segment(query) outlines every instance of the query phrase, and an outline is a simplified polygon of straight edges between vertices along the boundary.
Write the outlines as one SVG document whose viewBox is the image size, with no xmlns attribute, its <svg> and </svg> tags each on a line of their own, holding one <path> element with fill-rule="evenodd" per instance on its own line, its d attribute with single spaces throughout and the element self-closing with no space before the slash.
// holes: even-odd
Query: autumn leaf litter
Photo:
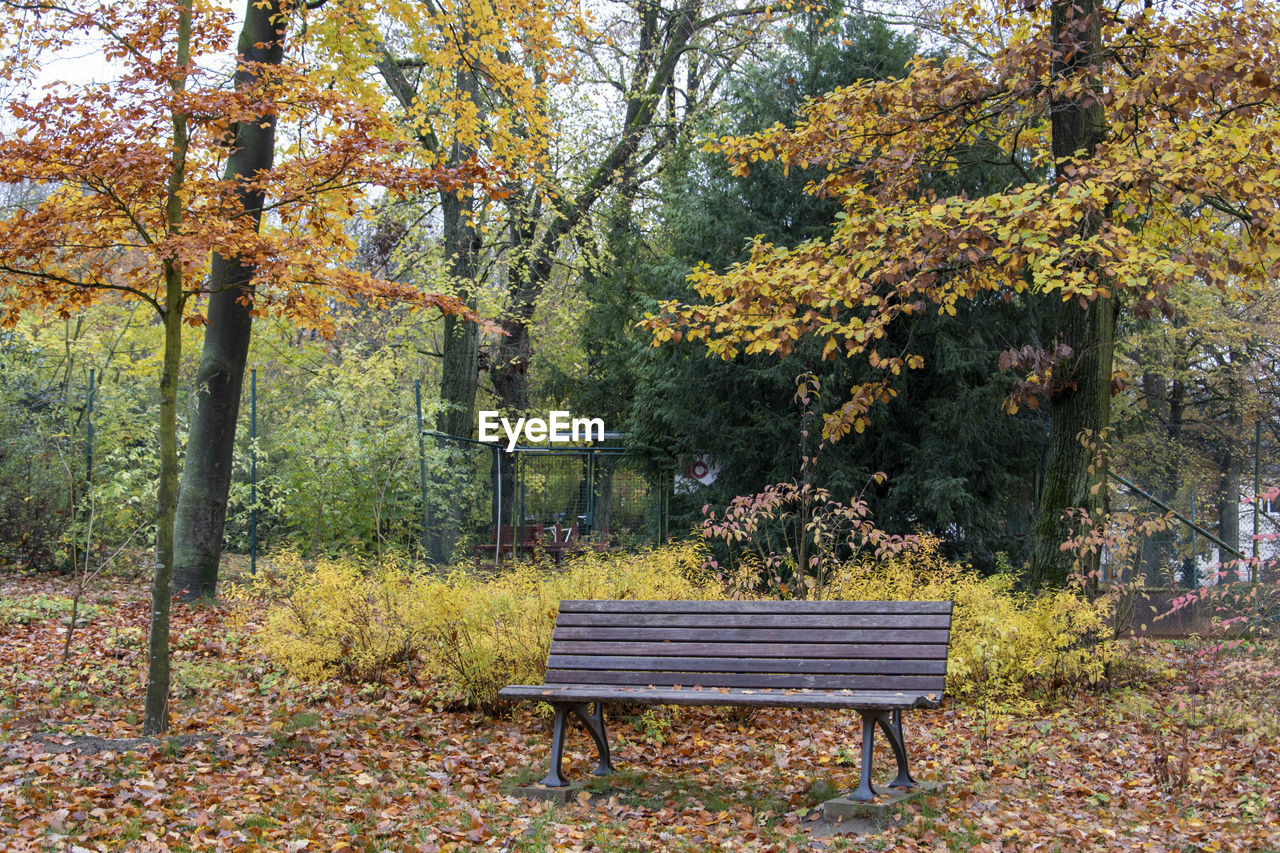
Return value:
<svg viewBox="0 0 1280 853">
<path fill-rule="evenodd" d="M 134 850 L 863 850 L 1243 850 L 1280 849 L 1280 738 L 1265 688 L 1274 686 L 1274 664 L 1244 647 L 1223 651 L 1221 644 L 1137 644 L 1112 690 L 1060 696 L 1036 713 L 1012 716 L 949 703 L 942 710 L 909 714 L 906 735 L 916 777 L 945 783 L 943 790 L 897 808 L 880 826 L 827 827 L 818 820 L 821 800 L 857 786 L 857 720 L 852 712 L 686 708 L 612 714 L 609 723 L 619 776 L 562 806 L 516 798 L 510 790 L 545 773 L 550 724 L 529 707 L 499 720 L 448 707 L 430 684 L 404 679 L 375 687 L 291 683 L 261 659 L 223 606 L 175 606 L 171 737 L 138 739 L 147 619 L 145 580 L 112 579 L 89 595 L 95 618 L 76 630 L 71 661 L 61 663 L 65 623 L 54 617 L 0 625 L 0 837 L 5 850 Z M 71 586 L 61 577 L 10 577 L 0 583 L 3 600 L 67 595 Z M 566 773 L 587 779 L 595 758 L 585 733 L 574 731 L 566 751 Z M 876 768 L 890 773 L 893 757 L 878 750 Z"/>
</svg>

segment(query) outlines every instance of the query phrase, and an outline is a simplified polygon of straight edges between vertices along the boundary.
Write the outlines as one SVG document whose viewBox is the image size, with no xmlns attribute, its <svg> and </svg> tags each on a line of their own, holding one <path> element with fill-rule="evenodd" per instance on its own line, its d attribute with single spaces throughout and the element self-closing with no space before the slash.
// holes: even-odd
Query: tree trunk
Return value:
<svg viewBox="0 0 1280 853">
<path fill-rule="evenodd" d="M 507 312 L 500 321 L 500 326 L 506 334 L 499 340 L 490 373 L 495 393 L 503 410 L 516 415 L 525 415 L 530 404 L 529 370 L 532 353 L 530 330 L 537 299 L 550 278 L 553 262 L 551 255 L 552 247 L 544 243 L 536 256 L 527 263 L 518 265 L 513 271 L 513 280 L 509 290 L 510 304 Z M 517 241 L 514 247 L 517 251 L 521 244 Z"/>
<path fill-rule="evenodd" d="M 442 358 L 440 394 L 441 406 L 437 420 L 437 430 L 446 434 L 470 438 L 476 427 L 476 404 L 479 382 L 479 327 L 475 322 L 447 315 L 443 324 Z M 477 308 L 476 285 L 480 248 L 480 236 L 475 224 L 474 192 L 441 192 L 444 252 L 456 294 L 472 309 Z M 437 565 L 450 562 L 461 532 L 463 507 L 461 502 L 453 502 L 438 524 L 430 517 L 428 523 L 437 529 L 429 538 L 432 547 L 428 558 Z M 481 109 L 479 79 L 474 69 L 463 67 L 456 74 L 456 87 Z M 460 166 L 476 156 L 475 146 L 456 141 L 451 146 L 448 162 L 450 166 Z M 434 139 L 419 139 L 428 148 Z"/>
<path fill-rule="evenodd" d="M 442 406 L 437 419 L 437 430 L 452 435 L 470 437 L 475 430 L 479 367 L 478 358 L 479 328 L 475 322 L 448 314 L 444 319 L 442 372 L 440 390 Z M 473 206 L 470 197 L 462 198 L 452 193 L 442 193 L 443 229 L 444 246 L 452 282 L 460 297 L 472 308 L 476 307 L 475 280 L 479 255 L 479 237 L 471 219 Z"/>
<path fill-rule="evenodd" d="M 1030 578 L 1033 585 L 1062 585 L 1073 569 L 1073 557 L 1059 546 L 1076 532 L 1067 517 L 1070 510 L 1083 509 L 1096 521 L 1106 508 L 1106 464 L 1094 470 L 1095 451 L 1080 442 L 1079 435 L 1086 430 L 1096 442 L 1110 421 L 1111 377 L 1117 307 L 1111 297 L 1097 297 L 1083 306 L 1077 298 L 1061 304 L 1057 337 L 1072 349 L 1073 355 L 1057 366 L 1049 407 L 1051 422 L 1045 483 L 1033 536 Z M 1100 60 L 1100 22 L 1096 0 L 1054 0 L 1051 11 L 1052 47 L 1052 76 L 1056 87 L 1077 79 L 1083 83 L 1070 98 L 1054 90 L 1050 105 L 1053 154 L 1059 159 L 1089 160 L 1105 133 L 1105 117 L 1097 77 Z M 1098 233 L 1101 216 L 1087 216 L 1078 224 L 1081 237 Z M 1097 557 L 1085 569 L 1086 573 L 1097 573 Z"/>
<path fill-rule="evenodd" d="M 1063 585 L 1073 570 L 1073 555 L 1060 549 L 1061 544 L 1079 532 L 1069 516 L 1071 510 L 1085 509 L 1094 523 L 1105 509 L 1105 466 L 1094 468 L 1099 450 L 1096 444 L 1100 432 L 1110 420 L 1110 384 L 1116 314 L 1116 308 L 1112 299 L 1097 299 L 1084 309 L 1074 302 L 1064 304 L 1059 330 L 1061 340 L 1071 346 L 1076 355 L 1057 369 L 1069 369 L 1074 387 L 1060 390 L 1049 403 L 1051 423 L 1045 481 L 1033 536 L 1031 579 L 1034 585 Z M 1087 575 L 1098 571 L 1097 556 L 1083 568 Z M 1087 433 L 1090 441 L 1082 441 L 1082 433 Z"/>
<path fill-rule="evenodd" d="M 440 393 L 441 404 L 435 428 L 442 433 L 470 438 L 476 426 L 476 403 L 479 379 L 479 326 L 474 322 L 447 314 L 443 323 L 442 357 Z M 473 207 L 471 197 L 452 193 L 442 193 L 443 241 L 451 278 L 458 295 L 474 310 L 477 306 L 475 281 L 479 252 L 479 237 L 471 216 Z M 455 501 L 439 518 L 433 509 L 428 511 L 429 560 L 436 565 L 449 564 L 461 532 L 463 506 Z M 449 451 L 455 467 L 469 468 L 469 455 L 464 446 L 450 445 Z"/>
<path fill-rule="evenodd" d="M 171 257 L 164 261 L 164 302 L 163 311 L 164 345 L 160 389 L 159 433 L 160 471 L 157 498 L 157 538 L 148 644 L 148 672 L 144 709 L 143 736 L 160 734 L 168 730 L 170 607 L 174 561 L 174 526 L 178 484 L 177 417 L 177 391 L 182 349 L 182 326 L 185 298 L 181 260 Z M 185 167 L 189 146 L 188 115 L 176 109 L 172 114 L 172 158 L 166 194 L 166 234 L 173 235 L 181 232 L 183 219 L 182 193 L 185 182 Z M 169 82 L 175 93 L 180 94 L 185 88 L 192 30 L 192 1 L 186 0 L 179 8 L 175 73 Z"/>
<path fill-rule="evenodd" d="M 232 471 L 240 399 L 251 335 L 254 268 L 236 258 L 213 254 L 207 322 L 199 367 L 175 528 L 175 582 L 185 599 L 215 596 Z M 234 77 L 237 90 L 255 86 L 257 71 L 244 62 L 277 65 L 283 61 L 285 35 L 279 0 L 263 3 L 248 0 L 237 50 L 242 60 Z M 273 113 L 235 126 L 233 146 L 223 176 L 229 180 L 245 180 L 273 166 L 276 117 Z M 239 193 L 240 210 L 259 229 L 265 199 L 262 192 L 247 188 Z"/>
<path fill-rule="evenodd" d="M 1178 449 L 1180 445 L 1185 402 L 1185 383 L 1175 379 L 1167 384 L 1164 378 L 1153 374 L 1144 374 L 1142 384 L 1147 407 L 1154 417 L 1164 421 L 1166 442 L 1156 457 L 1152 493 L 1159 499 L 1169 505 L 1174 505 L 1180 484 Z M 1180 529 L 1175 521 L 1168 529 L 1153 532 L 1147 539 L 1143 562 L 1143 580 L 1148 585 L 1174 584 L 1179 574 L 1177 544 Z"/>
<path fill-rule="evenodd" d="M 612 514 L 613 480 L 619 457 L 602 453 L 595 459 L 595 483 L 590 487 L 594 489 L 593 510 L 591 521 L 591 534 L 594 539 L 604 541 L 611 532 Z"/>
<path fill-rule="evenodd" d="M 1237 440 L 1242 433 L 1242 420 L 1238 411 L 1232 411 L 1227 436 L 1221 445 L 1220 469 L 1222 473 L 1217 501 L 1219 538 L 1235 549 L 1240 550 L 1240 510 L 1242 465 Z M 1219 582 L 1236 580 L 1239 576 L 1238 559 L 1234 555 L 1219 550 Z M 1227 568 L 1228 564 L 1233 567 L 1230 572 Z"/>
<path fill-rule="evenodd" d="M 159 734 L 168 730 L 168 701 L 170 681 L 169 640 L 170 605 L 173 589 L 174 561 L 174 533 L 179 473 L 176 430 L 177 390 L 182 344 L 181 335 L 183 304 L 181 271 L 173 262 L 166 272 L 166 312 L 164 318 L 165 341 L 160 389 L 159 438 L 161 467 L 158 494 L 156 557 L 153 579 L 151 615 L 148 645 L 148 670 L 143 728 L 143 735 Z"/>
<path fill-rule="evenodd" d="M 437 416 L 436 429 L 447 434 L 470 438 L 476 425 L 475 411 L 479 380 L 479 328 L 476 323 L 447 314 L 443 322 L 442 367 L 440 393 L 442 405 Z M 455 294 L 474 311 L 476 307 L 476 282 L 481 244 L 474 220 L 474 192 L 442 190 L 440 194 L 442 219 L 442 240 L 444 257 Z M 371 38 L 379 56 L 376 66 L 391 93 L 395 96 L 407 116 L 415 116 L 421 109 L 419 93 L 405 75 L 401 64 L 376 34 L 371 31 L 366 34 Z M 477 108 L 481 108 L 479 81 L 475 70 L 464 66 L 455 75 L 455 85 Z M 454 141 L 448 153 L 447 165 L 456 168 L 476 156 L 475 145 Z M 415 138 L 423 149 L 439 155 L 443 146 L 429 127 L 414 125 Z M 464 26 L 462 36 L 465 45 L 469 39 Z"/>
<path fill-rule="evenodd" d="M 523 259 L 514 265 L 510 281 L 508 314 L 500 321 L 505 333 L 490 371 L 494 389 L 504 410 L 523 415 L 529 404 L 528 372 L 531 358 L 530 327 L 536 303 L 552 274 L 555 254 L 563 241 L 577 229 L 606 191 L 620 186 L 632 198 L 639 188 L 631 186 L 637 171 L 675 141 L 678 135 L 665 130 L 646 153 L 639 150 L 645 133 L 652 129 L 654 118 L 674 82 L 679 61 L 686 56 L 691 41 L 704 23 L 698 23 L 702 0 L 686 0 L 664 15 L 658 4 L 636 7 L 641 16 L 635 64 L 626 97 L 620 137 L 590 173 L 582 189 L 571 199 L 554 199 L 546 201 L 553 214 L 545 225 L 541 226 L 542 196 L 532 197 L 528 215 L 511 227 L 512 257 Z M 697 69 L 691 70 L 694 89 L 700 84 Z"/>
</svg>

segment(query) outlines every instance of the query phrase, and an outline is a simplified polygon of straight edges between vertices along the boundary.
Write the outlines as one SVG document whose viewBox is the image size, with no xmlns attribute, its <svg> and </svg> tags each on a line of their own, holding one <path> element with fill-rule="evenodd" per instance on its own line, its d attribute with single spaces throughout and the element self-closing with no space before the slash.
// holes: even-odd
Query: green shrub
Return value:
<svg viewBox="0 0 1280 853">
<path fill-rule="evenodd" d="M 70 474 L 64 463 L 76 454 L 66 435 L 58 433 L 53 419 L 59 404 L 51 392 L 0 374 L 0 566 L 12 565 L 23 568 L 47 569 L 65 565 L 67 546 L 72 525 Z"/>
</svg>

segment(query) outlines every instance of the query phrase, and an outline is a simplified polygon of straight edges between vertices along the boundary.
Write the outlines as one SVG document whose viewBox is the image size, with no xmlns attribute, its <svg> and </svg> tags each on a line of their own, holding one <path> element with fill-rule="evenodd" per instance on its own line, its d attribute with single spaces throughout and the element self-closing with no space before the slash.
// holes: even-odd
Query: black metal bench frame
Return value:
<svg viewBox="0 0 1280 853">
<path fill-rule="evenodd" d="M 890 787 L 912 789 L 918 785 L 910 773 L 902 722 L 903 710 L 940 707 L 943 699 L 952 602 L 852 602 L 563 601 L 559 609 L 544 685 L 510 685 L 498 693 L 504 699 L 547 702 L 555 709 L 549 770 L 541 785 L 565 788 L 562 763 L 566 725 L 573 716 L 587 729 L 598 751 L 597 776 L 614 772 L 603 715 L 605 703 L 839 708 L 857 710 L 862 722 L 860 783 L 850 797 L 866 802 L 878 795 L 871 783 L 875 728 L 879 727 L 894 753 L 898 772 Z"/>
</svg>

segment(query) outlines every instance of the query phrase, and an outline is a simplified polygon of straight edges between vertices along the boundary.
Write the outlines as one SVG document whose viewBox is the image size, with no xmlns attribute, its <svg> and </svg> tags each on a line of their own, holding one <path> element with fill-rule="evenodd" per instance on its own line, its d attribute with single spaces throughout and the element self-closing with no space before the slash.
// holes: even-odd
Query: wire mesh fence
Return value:
<svg viewBox="0 0 1280 853">
<path fill-rule="evenodd" d="M 490 563 L 542 554 L 559 557 L 575 548 L 630 548 L 667 539 L 673 478 L 653 475 L 626 451 L 622 437 L 588 444 L 503 447 L 431 431 L 420 388 L 394 375 L 379 378 L 383 391 L 371 396 L 367 379 L 336 370 L 314 376 L 309 385 L 275 374 L 251 379 L 241 415 L 226 530 L 228 551 L 252 554 L 291 546 L 306 553 L 410 551 L 440 565 Z M 91 535 L 113 549 L 128 539 L 141 548 L 154 538 L 154 402 L 142 385 L 84 370 L 82 381 L 43 382 L 14 370 L 0 378 L 0 560 L 12 565 L 51 566 Z M 1111 507 L 1117 516 L 1173 518 L 1164 528 L 1135 525 L 1101 545 L 1103 580 L 1187 587 L 1264 575 L 1280 562 L 1280 501 L 1254 500 L 1275 469 L 1259 440 L 1247 450 L 1262 478 L 1243 476 L 1238 500 L 1213 499 L 1184 490 L 1162 507 L 1139 489 L 1118 490 Z M 1223 524 L 1224 513 L 1238 513 L 1233 524 Z"/>
<path fill-rule="evenodd" d="M 434 432 L 425 426 L 434 415 L 417 382 L 371 396 L 357 379 L 317 375 L 309 386 L 251 372 L 237 432 L 225 533 L 228 552 L 251 555 L 287 547 L 309 553 L 410 551 L 438 565 L 468 563 L 485 556 L 476 549 L 500 537 L 503 526 L 570 539 L 576 547 L 629 548 L 665 539 L 666 484 L 648 479 L 620 443 L 507 448 Z M 86 373 L 86 383 L 63 383 L 37 395 L 9 380 L 0 422 L 0 562 L 31 567 L 57 566 L 87 537 L 112 550 L 129 537 L 138 548 L 154 540 L 154 402 L 142 386 L 102 382 L 101 374 Z"/>
<path fill-rule="evenodd" d="M 1237 500 L 1208 500 L 1189 490 L 1177 497 L 1164 501 L 1122 477 L 1112 474 L 1121 486 L 1111 498 L 1111 527 L 1100 540 L 1099 562 L 1102 582 L 1188 589 L 1225 583 L 1246 582 L 1275 576 L 1280 569 L 1280 519 L 1276 518 L 1277 501 L 1268 498 L 1260 487 L 1245 487 Z M 1233 517 L 1224 525 L 1221 520 L 1230 513 Z"/>
</svg>

